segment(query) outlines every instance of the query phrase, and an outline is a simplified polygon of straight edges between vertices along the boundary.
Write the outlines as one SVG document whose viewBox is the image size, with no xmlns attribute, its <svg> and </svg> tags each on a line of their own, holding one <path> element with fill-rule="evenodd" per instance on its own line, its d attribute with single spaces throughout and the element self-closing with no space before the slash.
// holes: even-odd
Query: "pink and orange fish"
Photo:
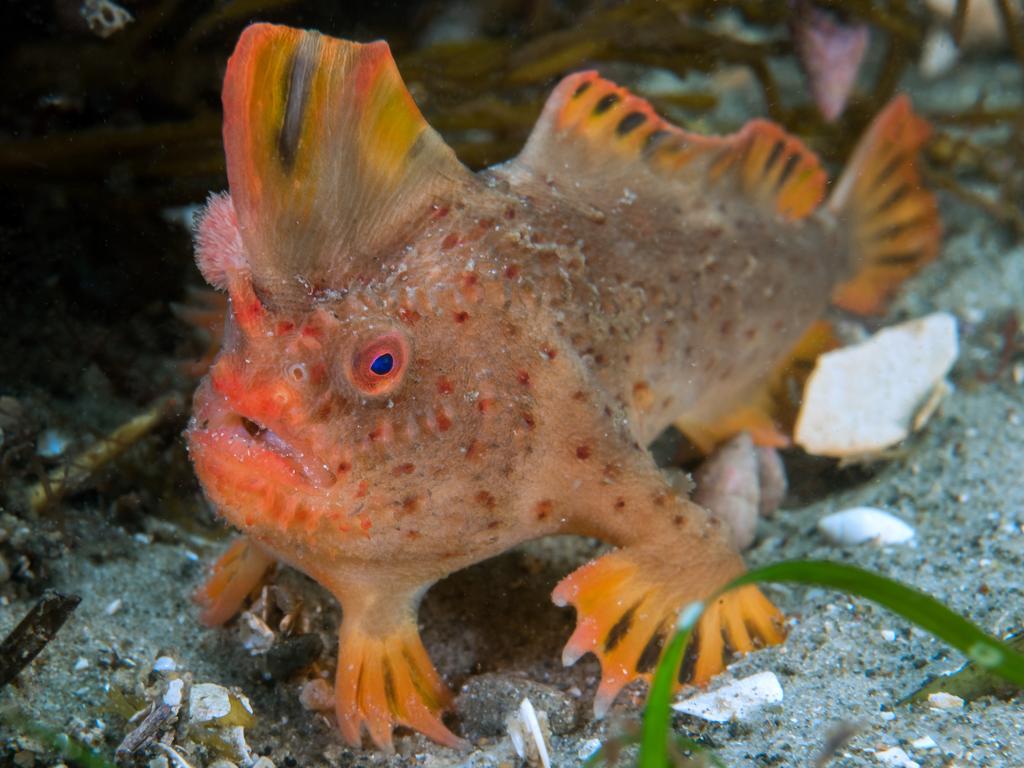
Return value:
<svg viewBox="0 0 1024 768">
<path fill-rule="evenodd" d="M 390 748 L 394 726 L 409 726 L 448 746 L 463 743 L 440 720 L 452 699 L 420 641 L 416 618 L 419 599 L 437 579 L 530 539 L 563 533 L 597 537 L 617 548 L 580 568 L 556 586 L 554 602 L 575 607 L 578 624 L 562 655 L 566 664 L 594 652 L 603 667 L 594 710 L 603 714 L 626 683 L 649 678 L 682 605 L 708 597 L 745 568 L 724 524 L 672 488 L 644 446 L 673 423 L 705 447 L 745 429 L 766 443 L 779 438 L 763 396 L 770 377 L 831 303 L 859 313 L 879 312 L 900 283 L 937 254 L 939 225 L 934 199 L 920 184 L 915 157 L 929 130 L 901 96 L 877 117 L 826 201 L 826 176 L 814 154 L 779 126 L 758 119 L 726 137 L 695 136 L 660 119 L 646 102 L 590 71 L 570 75 L 557 86 L 521 154 L 477 175 L 466 169 L 418 112 L 384 43 L 356 44 L 278 25 L 248 27 L 228 65 L 223 94 L 229 194 L 212 197 L 197 233 L 197 261 L 208 282 L 231 297 L 223 346 L 196 395 L 187 444 L 206 493 L 223 517 L 246 534 L 221 559 L 202 593 L 206 623 L 226 622 L 276 559 L 302 570 L 328 589 L 343 606 L 335 690 L 338 727 L 348 744 L 360 745 L 364 729 L 378 747 Z M 682 680 L 704 683 L 720 670 L 728 654 L 783 641 L 781 614 L 754 586 L 719 597 L 703 616 Z"/>
</svg>

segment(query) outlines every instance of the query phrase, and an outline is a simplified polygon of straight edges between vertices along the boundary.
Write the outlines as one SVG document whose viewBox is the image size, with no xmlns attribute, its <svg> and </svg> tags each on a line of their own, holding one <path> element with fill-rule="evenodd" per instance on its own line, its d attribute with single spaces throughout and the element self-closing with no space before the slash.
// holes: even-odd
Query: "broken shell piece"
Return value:
<svg viewBox="0 0 1024 768">
<path fill-rule="evenodd" d="M 942 709 L 947 710 L 958 709 L 962 709 L 964 705 L 964 699 L 958 696 L 945 692 L 930 693 L 927 699 L 929 706 L 935 709 Z"/>
<path fill-rule="evenodd" d="M 888 766 L 892 766 L 895 768 L 920 768 L 920 764 L 912 760 L 902 748 L 896 747 L 892 747 L 876 753 L 875 756 L 879 763 Z"/>
<path fill-rule="evenodd" d="M 765 671 L 735 681 L 710 692 L 700 694 L 672 704 L 674 710 L 712 722 L 748 721 L 758 710 L 767 705 L 778 704 L 783 701 L 783 690 L 775 674 L 769 671 Z"/>
<path fill-rule="evenodd" d="M 204 723 L 217 720 L 228 715 L 231 710 L 231 695 L 227 689 L 218 685 L 206 683 L 193 685 L 190 692 L 189 705 L 189 716 L 191 721 L 197 723 Z"/>
<path fill-rule="evenodd" d="M 550 733 L 546 712 L 537 713 L 529 699 L 524 697 L 517 712 L 509 716 L 507 722 L 508 732 L 517 755 L 532 767 L 551 768 L 549 743 Z"/>
<path fill-rule="evenodd" d="M 941 384 L 958 356 L 956 319 L 950 313 L 936 313 L 925 317 L 884 329 L 862 343 L 824 354 L 819 359 L 807 383 L 795 433 L 795 441 L 810 454 L 837 457 L 862 456 L 878 452 L 908 437 L 917 414 L 937 385 Z"/>
<path fill-rule="evenodd" d="M 911 540 L 915 534 L 914 529 L 902 520 L 882 510 L 869 507 L 855 507 L 825 516 L 818 523 L 818 530 L 833 543 L 843 545 L 854 545 L 869 542 L 880 544 L 900 544 Z"/>
</svg>

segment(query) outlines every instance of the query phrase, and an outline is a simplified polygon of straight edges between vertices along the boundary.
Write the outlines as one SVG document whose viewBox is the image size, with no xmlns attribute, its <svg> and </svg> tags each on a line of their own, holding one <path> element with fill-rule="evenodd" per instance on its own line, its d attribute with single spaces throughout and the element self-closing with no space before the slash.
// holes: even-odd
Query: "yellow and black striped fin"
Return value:
<svg viewBox="0 0 1024 768">
<path fill-rule="evenodd" d="M 223 89 L 224 135 L 230 191 L 254 280 L 259 292 L 277 303 L 292 303 L 304 293 L 338 285 L 401 238 L 428 212 L 431 204 L 469 175 L 435 131 L 427 125 L 403 83 L 385 42 L 357 44 L 283 26 L 256 24 L 246 29 L 229 61 Z"/>
<path fill-rule="evenodd" d="M 672 197 L 672 186 L 665 181 L 680 180 L 718 189 L 719 193 L 731 193 L 785 219 L 798 219 L 810 214 L 822 200 L 827 178 L 815 156 L 801 141 L 770 121 L 753 120 L 737 133 L 725 137 L 699 135 L 682 130 L 659 117 L 647 101 L 589 71 L 565 77 L 552 94 L 518 161 L 543 178 L 550 173 L 571 174 L 576 185 L 586 195 L 587 179 L 591 179 L 590 192 L 599 196 L 612 179 L 628 178 L 641 188 L 637 195 Z M 643 189 L 646 176 L 651 189 Z"/>
<path fill-rule="evenodd" d="M 892 100 L 876 118 L 860 142 L 828 202 L 828 207 L 843 224 L 851 256 L 852 278 L 836 288 L 832 302 L 845 309 L 862 314 L 874 314 L 882 311 L 901 283 L 937 256 L 941 239 L 941 224 L 934 195 L 923 186 L 918 167 L 918 153 L 930 134 L 930 126 L 914 113 L 908 97 L 901 95 Z"/>
</svg>

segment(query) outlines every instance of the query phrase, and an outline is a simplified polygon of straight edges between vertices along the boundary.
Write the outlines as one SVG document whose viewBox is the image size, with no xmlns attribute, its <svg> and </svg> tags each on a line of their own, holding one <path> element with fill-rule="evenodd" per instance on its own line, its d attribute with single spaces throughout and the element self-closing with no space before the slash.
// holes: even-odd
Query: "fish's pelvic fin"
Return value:
<svg viewBox="0 0 1024 768">
<path fill-rule="evenodd" d="M 364 729 L 378 748 L 393 753 L 392 731 L 397 726 L 404 726 L 420 732 L 442 745 L 462 749 L 467 745 L 443 724 L 440 714 L 451 706 L 452 695 L 431 662 L 421 641 L 416 623 L 414 606 L 399 595 L 388 593 L 382 597 L 391 604 L 380 612 L 396 618 L 392 621 L 382 621 L 379 616 L 372 616 L 350 603 L 343 603 L 345 614 L 339 633 L 338 663 L 335 686 L 337 723 L 344 740 L 352 747 L 361 747 Z"/>
<path fill-rule="evenodd" d="M 641 202 L 649 203 L 672 196 L 674 182 L 704 185 L 741 198 L 785 219 L 800 219 L 814 210 L 823 199 L 826 177 L 816 156 L 797 139 L 772 122 L 753 120 L 737 133 L 722 137 L 705 136 L 685 131 L 659 117 L 648 102 L 590 71 L 567 76 L 555 89 L 517 162 L 542 177 L 568 175 L 583 195 L 600 196 L 619 192 L 615 181 L 629 182 L 630 188 L 636 188 Z"/>
<path fill-rule="evenodd" d="M 929 124 L 913 112 L 909 98 L 903 95 L 895 97 L 875 119 L 858 145 L 828 202 L 828 207 L 846 229 L 845 235 L 851 255 L 853 277 L 837 287 L 833 294 L 833 304 L 859 314 L 875 314 L 883 311 L 900 284 L 937 256 L 941 237 L 941 226 L 935 196 L 923 186 L 918 166 L 920 149 L 930 134 Z"/>
<path fill-rule="evenodd" d="M 263 583 L 267 573 L 275 563 L 274 559 L 246 537 L 241 537 L 233 542 L 215 563 L 210 576 L 195 593 L 193 598 L 201 607 L 200 621 L 207 626 L 217 626 L 225 623 L 238 613 L 247 597 Z"/>
<path fill-rule="evenodd" d="M 328 284 L 338 288 L 340 278 L 359 270 L 358 257 L 374 258 L 409 235 L 411 228 L 428 217 L 432 201 L 445 196 L 460 179 L 471 178 L 438 134 L 426 123 L 404 85 L 386 43 L 356 44 L 307 31 L 269 24 L 254 24 L 244 31 L 228 63 L 223 90 L 224 139 L 231 196 L 255 287 L 275 304 L 287 304 Z"/>
<path fill-rule="evenodd" d="M 646 551 L 638 547 L 627 547 L 599 557 L 573 572 L 556 586 L 552 597 L 557 606 L 574 605 L 578 623 L 563 652 L 563 664 L 570 665 L 588 652 L 595 654 L 601 662 L 601 680 L 594 703 L 596 717 L 603 717 L 623 687 L 637 679 L 649 682 L 674 629 L 680 610 L 695 600 L 704 599 L 729 580 L 729 574 L 717 573 L 713 569 L 664 576 L 663 553 Z M 698 625 L 686 661 L 679 673 L 678 682 L 704 685 L 723 668 L 729 652 L 746 653 L 758 647 L 780 643 L 784 638 L 781 613 L 755 586 L 748 586 L 725 594 L 709 605 Z"/>
</svg>

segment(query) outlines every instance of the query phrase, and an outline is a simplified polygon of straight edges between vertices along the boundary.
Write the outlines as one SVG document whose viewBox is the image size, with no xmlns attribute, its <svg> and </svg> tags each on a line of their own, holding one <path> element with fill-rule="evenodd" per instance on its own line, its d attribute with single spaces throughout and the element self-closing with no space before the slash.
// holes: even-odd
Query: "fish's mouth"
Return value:
<svg viewBox="0 0 1024 768">
<path fill-rule="evenodd" d="M 202 442 L 205 447 L 223 451 L 231 455 L 240 464 L 253 467 L 254 472 L 264 471 L 272 466 L 289 471 L 293 478 L 320 489 L 334 485 L 338 478 L 324 462 L 310 451 L 305 450 L 273 429 L 249 415 L 244 415 L 234 410 L 226 398 L 206 387 L 196 394 L 195 412 L 188 429 L 190 443 Z"/>
</svg>

